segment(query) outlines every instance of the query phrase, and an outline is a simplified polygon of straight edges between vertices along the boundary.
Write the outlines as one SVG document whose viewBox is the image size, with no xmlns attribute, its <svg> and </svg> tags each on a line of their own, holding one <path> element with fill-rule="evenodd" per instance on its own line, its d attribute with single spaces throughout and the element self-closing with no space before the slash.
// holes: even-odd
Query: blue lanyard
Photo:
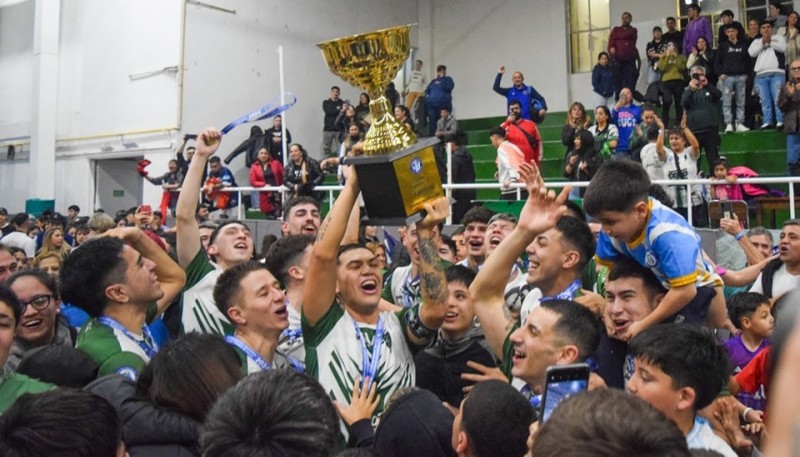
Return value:
<svg viewBox="0 0 800 457">
<path fill-rule="evenodd" d="M 402 286 L 404 306 L 405 308 L 409 308 L 414 306 L 414 302 L 417 295 L 420 281 L 419 275 L 415 276 L 416 277 L 410 279 L 410 274 L 412 269 L 410 266 L 403 280 Z M 416 287 L 416 291 L 414 290 Z"/>
<path fill-rule="evenodd" d="M 149 329 L 146 325 L 142 327 L 143 341 L 137 338 L 116 320 L 107 316 L 104 316 L 97 318 L 97 322 L 120 332 L 133 341 L 136 342 L 149 358 L 153 358 L 159 350 L 158 346 L 155 342 Z"/>
<path fill-rule="evenodd" d="M 231 345 L 234 346 L 244 352 L 246 356 L 257 364 L 261 369 L 265 371 L 270 369 L 271 365 L 242 341 L 236 337 L 231 335 L 225 336 L 225 341 Z"/>
<path fill-rule="evenodd" d="M 383 317 L 379 316 L 378 324 L 377 324 L 373 341 L 373 345 L 372 352 L 368 351 L 366 341 L 362 331 L 355 319 L 353 321 L 356 337 L 361 344 L 362 350 L 362 376 L 360 382 L 363 389 L 365 379 L 369 377 L 371 382 L 375 382 L 378 369 L 379 362 L 381 355 L 381 351 L 385 330 Z"/>
<path fill-rule="evenodd" d="M 534 409 L 538 410 L 541 404 L 542 399 L 542 395 L 538 395 L 534 394 L 530 386 L 527 384 L 520 389 L 520 393 L 524 395 L 528 400 Z"/>
<path fill-rule="evenodd" d="M 581 289 L 581 283 L 580 279 L 575 279 L 565 290 L 553 296 L 549 296 L 540 298 L 540 302 L 557 299 L 564 300 L 573 300 L 576 293 Z"/>
<path fill-rule="evenodd" d="M 288 327 L 282 332 L 282 337 L 290 344 L 292 344 L 299 340 L 303 336 L 302 330 L 302 326 L 295 329 Z"/>
</svg>

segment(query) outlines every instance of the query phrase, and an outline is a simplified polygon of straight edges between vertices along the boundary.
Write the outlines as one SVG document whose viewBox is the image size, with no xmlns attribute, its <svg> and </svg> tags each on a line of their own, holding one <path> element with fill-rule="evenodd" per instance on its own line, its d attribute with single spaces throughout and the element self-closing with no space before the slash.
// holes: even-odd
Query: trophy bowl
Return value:
<svg viewBox="0 0 800 457">
<path fill-rule="evenodd" d="M 383 94 L 385 88 L 396 76 L 410 52 L 410 30 L 413 25 L 404 25 L 363 34 L 345 37 L 317 44 L 331 72 L 368 93 L 371 99 L 369 107 L 372 121 L 364 140 L 364 155 L 346 159 L 356 169 L 368 218 L 373 225 L 404 225 L 422 218 L 424 204 L 444 195 L 433 149 L 440 142 L 436 137 L 417 142 L 416 136 L 408 126 L 394 117 L 393 108 L 389 101 Z"/>
</svg>

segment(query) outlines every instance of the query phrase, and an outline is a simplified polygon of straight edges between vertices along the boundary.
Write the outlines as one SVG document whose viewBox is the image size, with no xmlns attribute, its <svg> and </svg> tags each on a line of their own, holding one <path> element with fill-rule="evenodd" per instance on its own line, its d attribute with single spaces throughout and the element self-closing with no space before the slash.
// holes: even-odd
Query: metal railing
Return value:
<svg viewBox="0 0 800 457">
<path fill-rule="evenodd" d="M 239 192 L 239 203 L 237 214 L 238 219 L 244 219 L 243 192 L 280 192 L 284 199 L 287 191 L 286 187 L 280 186 L 257 187 L 230 187 L 219 190 L 226 192 Z M 688 179 L 684 180 L 656 180 L 652 183 L 664 186 L 686 186 L 687 196 L 691 196 L 691 185 L 707 185 L 722 184 L 720 180 L 704 179 Z M 735 184 L 785 184 L 800 183 L 800 177 L 771 177 L 769 178 L 739 178 Z M 468 189 L 495 189 L 499 191 L 502 187 L 499 183 L 483 183 L 453 184 L 449 182 L 442 186 L 447 196 L 451 197 L 453 190 Z M 336 194 L 344 188 L 340 185 L 321 185 L 314 188 L 314 192 L 327 192 L 329 205 L 333 205 Z M 568 185 L 579 188 L 588 187 L 590 182 L 550 181 L 545 184 L 550 188 L 562 188 Z M 795 219 L 796 211 L 794 186 L 788 185 L 788 202 L 790 217 Z M 521 197 L 521 191 L 525 188 L 523 184 L 518 183 L 511 186 L 517 189 L 517 199 Z M 692 213 L 690 209 L 687 213 L 687 218 L 690 225 L 692 224 Z"/>
</svg>

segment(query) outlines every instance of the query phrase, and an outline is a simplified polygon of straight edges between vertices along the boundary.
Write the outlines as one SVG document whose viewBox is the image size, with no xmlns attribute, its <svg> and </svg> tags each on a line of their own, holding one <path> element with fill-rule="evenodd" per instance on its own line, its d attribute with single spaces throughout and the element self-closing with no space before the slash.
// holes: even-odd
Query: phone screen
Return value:
<svg viewBox="0 0 800 457">
<path fill-rule="evenodd" d="M 588 387 L 588 380 L 584 379 L 572 380 L 547 383 L 544 399 L 544 406 L 541 421 L 543 422 L 548 420 L 553 411 L 562 400 L 570 396 L 580 392 L 586 391 Z"/>
<path fill-rule="evenodd" d="M 732 219 L 733 217 L 733 212 L 732 203 L 729 201 L 723 201 L 721 204 L 722 214 L 723 212 L 723 217 L 727 219 Z"/>
</svg>

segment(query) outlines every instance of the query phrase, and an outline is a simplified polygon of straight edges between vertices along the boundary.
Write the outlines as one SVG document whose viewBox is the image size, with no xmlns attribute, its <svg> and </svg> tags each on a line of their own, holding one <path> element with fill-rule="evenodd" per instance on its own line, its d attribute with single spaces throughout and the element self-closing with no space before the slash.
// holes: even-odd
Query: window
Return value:
<svg viewBox="0 0 800 457">
<path fill-rule="evenodd" d="M 571 63 L 572 73 L 590 72 L 595 64 L 598 53 L 606 50 L 610 31 L 610 17 L 609 0 L 570 0 L 569 6 L 571 53 Z"/>
<path fill-rule="evenodd" d="M 766 18 L 769 14 L 769 5 L 772 0 L 740 0 L 740 4 L 744 14 L 743 13 L 744 18 L 742 22 L 744 26 L 751 18 L 760 21 Z M 793 10 L 792 6 L 793 2 L 791 0 L 780 2 L 783 7 L 783 11 L 779 14 L 787 14 Z"/>
</svg>

